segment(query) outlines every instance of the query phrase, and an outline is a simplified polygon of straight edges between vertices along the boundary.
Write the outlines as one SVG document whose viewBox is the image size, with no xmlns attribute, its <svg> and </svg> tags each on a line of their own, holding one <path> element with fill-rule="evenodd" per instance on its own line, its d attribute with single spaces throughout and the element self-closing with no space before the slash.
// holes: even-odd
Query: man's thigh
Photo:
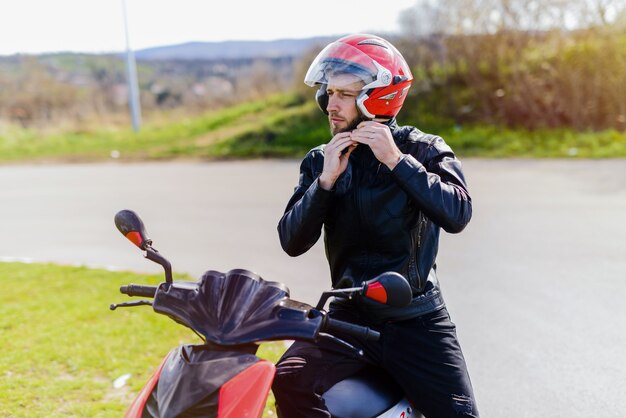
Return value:
<svg viewBox="0 0 626 418">
<path fill-rule="evenodd" d="M 388 324 L 383 329 L 383 366 L 403 388 L 406 394 L 426 416 L 438 417 L 457 416 L 478 416 L 473 390 L 463 355 L 457 339 L 455 325 L 451 322 L 446 308 L 411 320 Z"/>
<path fill-rule="evenodd" d="M 281 387 L 296 385 L 301 389 L 306 389 L 318 394 L 322 394 L 336 383 L 355 373 L 367 365 L 354 351 L 346 349 L 335 342 L 322 340 L 318 343 L 295 342 L 284 354 L 276 366 L 276 380 L 282 382 Z"/>
</svg>

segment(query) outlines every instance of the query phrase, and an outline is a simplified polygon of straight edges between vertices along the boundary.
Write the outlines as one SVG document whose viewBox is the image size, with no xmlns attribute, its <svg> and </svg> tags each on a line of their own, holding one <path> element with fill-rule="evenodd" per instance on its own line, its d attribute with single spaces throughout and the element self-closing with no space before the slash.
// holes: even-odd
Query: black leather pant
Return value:
<svg viewBox="0 0 626 418">
<path fill-rule="evenodd" d="M 387 323 L 371 327 L 381 332 L 381 339 L 376 342 L 365 342 L 342 336 L 341 338 L 364 351 L 363 357 L 335 342 L 323 339 L 316 344 L 305 342 L 296 342 L 287 351 L 277 365 L 277 371 L 273 387 L 279 416 L 285 418 L 331 418 L 320 395 L 336 383 L 366 367 L 376 366 L 385 370 L 401 386 L 411 403 L 428 418 L 469 416 L 479 417 L 469 376 L 456 334 L 455 325 L 451 322 L 446 307 L 410 320 Z M 337 312 L 330 315 L 337 318 L 367 325 L 345 312 Z"/>
</svg>

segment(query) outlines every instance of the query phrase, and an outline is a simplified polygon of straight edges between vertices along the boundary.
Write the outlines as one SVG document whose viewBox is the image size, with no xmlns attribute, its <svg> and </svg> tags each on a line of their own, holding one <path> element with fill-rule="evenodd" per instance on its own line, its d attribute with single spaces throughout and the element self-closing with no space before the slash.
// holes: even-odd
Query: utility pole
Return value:
<svg viewBox="0 0 626 418">
<path fill-rule="evenodd" d="M 139 97 L 139 93 L 136 66 L 134 54 L 130 47 L 128 24 L 126 5 L 126 1 L 122 0 L 126 42 L 126 65 L 127 81 L 129 97 L 129 107 L 131 115 L 133 129 L 136 133 L 140 130 L 141 124 L 141 109 Z"/>
</svg>

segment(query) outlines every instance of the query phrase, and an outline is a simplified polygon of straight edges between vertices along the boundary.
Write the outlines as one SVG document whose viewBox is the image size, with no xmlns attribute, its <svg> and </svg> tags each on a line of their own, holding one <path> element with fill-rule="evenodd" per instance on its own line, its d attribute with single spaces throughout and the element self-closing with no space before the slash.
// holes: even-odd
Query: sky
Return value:
<svg viewBox="0 0 626 418">
<path fill-rule="evenodd" d="M 288 38 L 303 38 L 321 35 L 334 35 L 362 32 L 378 34 L 398 32 L 400 28 L 399 19 L 400 13 L 416 4 L 416 0 L 318 0 L 314 1 L 280 0 L 125 0 L 131 49 L 138 49 L 196 41 L 255 40 L 268 40 Z M 67 51 L 78 52 L 117 52 L 126 49 L 124 26 L 124 0 L 0 0 L 0 55 Z"/>
</svg>

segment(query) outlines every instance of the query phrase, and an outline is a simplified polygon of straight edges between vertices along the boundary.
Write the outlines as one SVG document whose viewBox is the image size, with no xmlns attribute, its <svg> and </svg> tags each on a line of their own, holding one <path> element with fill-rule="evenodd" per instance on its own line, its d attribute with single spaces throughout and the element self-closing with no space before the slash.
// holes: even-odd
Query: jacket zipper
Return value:
<svg viewBox="0 0 626 418">
<path fill-rule="evenodd" d="M 422 279 L 420 275 L 419 270 L 417 264 L 417 254 L 421 248 L 421 243 L 422 231 L 424 223 L 424 217 L 421 211 L 419 213 L 418 226 L 417 237 L 412 236 L 411 237 L 412 245 L 414 250 L 412 251 L 409 263 L 409 273 L 417 278 L 417 282 L 418 290 L 422 290 L 423 286 Z M 415 245 L 415 240 L 417 238 L 417 248 Z"/>
<path fill-rule="evenodd" d="M 353 166 L 354 186 L 354 202 L 356 210 L 357 221 L 357 242 L 363 242 L 363 239 L 361 235 L 364 225 L 365 220 L 362 211 L 362 192 L 360 189 L 360 183 L 361 183 L 363 174 L 359 168 Z M 367 254 L 367 250 L 361 250 L 357 257 L 360 258 L 365 254 Z M 369 260 L 362 260 L 365 262 L 366 266 L 369 265 Z M 357 280 L 362 280 L 362 277 L 353 278 Z M 368 242 L 366 239 L 365 245 L 368 246 Z M 356 178 L 358 174 L 358 179 Z"/>
</svg>

